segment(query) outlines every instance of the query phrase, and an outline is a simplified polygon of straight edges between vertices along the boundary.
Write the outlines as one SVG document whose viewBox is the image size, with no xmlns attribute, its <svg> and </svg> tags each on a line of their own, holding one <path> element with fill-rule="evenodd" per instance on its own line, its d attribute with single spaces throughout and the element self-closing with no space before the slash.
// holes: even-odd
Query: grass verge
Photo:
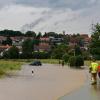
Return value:
<svg viewBox="0 0 100 100">
<path fill-rule="evenodd" d="M 22 69 L 21 68 L 21 64 L 22 66 L 23 62 L 16 61 L 6 60 L 8 61 L 4 60 L 0 60 L 0 77 L 4 75 L 8 72 L 18 70 Z"/>
</svg>

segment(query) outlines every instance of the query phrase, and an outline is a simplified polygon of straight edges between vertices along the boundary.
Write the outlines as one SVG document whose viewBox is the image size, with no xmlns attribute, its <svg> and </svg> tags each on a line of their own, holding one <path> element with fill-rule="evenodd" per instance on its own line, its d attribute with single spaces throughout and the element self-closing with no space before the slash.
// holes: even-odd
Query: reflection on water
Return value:
<svg viewBox="0 0 100 100">
<path fill-rule="evenodd" d="M 90 90 L 91 96 L 92 97 L 91 100 L 99 100 L 100 98 L 100 83 L 99 83 L 96 85 L 91 86 Z"/>
<path fill-rule="evenodd" d="M 100 83 L 99 81 L 97 85 L 90 85 L 90 83 L 89 79 L 87 83 L 86 83 L 84 87 L 83 87 L 79 90 L 75 92 L 68 95 L 66 95 L 58 99 L 59 100 L 100 100 Z"/>
</svg>

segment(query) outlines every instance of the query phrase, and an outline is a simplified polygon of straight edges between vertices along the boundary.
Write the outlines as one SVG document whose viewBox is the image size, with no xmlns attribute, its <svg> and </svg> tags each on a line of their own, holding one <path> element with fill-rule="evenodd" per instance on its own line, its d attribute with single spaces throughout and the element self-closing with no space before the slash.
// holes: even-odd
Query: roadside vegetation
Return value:
<svg viewBox="0 0 100 100">
<path fill-rule="evenodd" d="M 21 68 L 21 64 L 22 66 L 23 62 L 16 61 L 6 60 L 0 60 L 0 76 L 1 76 L 5 75 L 11 71 L 20 70 Z"/>
</svg>

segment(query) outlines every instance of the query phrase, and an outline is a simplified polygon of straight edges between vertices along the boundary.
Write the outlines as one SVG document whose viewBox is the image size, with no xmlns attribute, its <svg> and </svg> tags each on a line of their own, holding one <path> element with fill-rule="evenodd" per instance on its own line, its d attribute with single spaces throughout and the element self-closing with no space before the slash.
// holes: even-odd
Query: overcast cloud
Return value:
<svg viewBox="0 0 100 100">
<path fill-rule="evenodd" d="M 67 33 L 90 33 L 91 31 L 91 24 L 94 23 L 100 22 L 100 15 L 99 11 L 100 7 L 100 0 L 0 0 L 0 29 L 8 29 L 19 30 L 23 31 L 32 30 L 38 32 L 40 31 L 43 32 L 53 31 L 61 33 L 64 29 L 66 32 Z"/>
</svg>

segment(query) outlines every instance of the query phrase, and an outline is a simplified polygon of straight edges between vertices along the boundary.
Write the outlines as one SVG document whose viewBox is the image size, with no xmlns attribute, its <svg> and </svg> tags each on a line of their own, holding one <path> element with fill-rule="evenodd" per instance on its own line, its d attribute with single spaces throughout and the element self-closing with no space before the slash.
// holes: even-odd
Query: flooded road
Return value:
<svg viewBox="0 0 100 100">
<path fill-rule="evenodd" d="M 69 91 L 73 91 L 77 88 L 78 88 L 83 85 L 86 78 L 84 72 L 84 70 L 75 70 L 71 69 L 66 66 L 62 68 L 62 66 L 50 64 L 44 64 L 41 66 L 31 66 L 27 64 L 23 65 L 21 70 L 13 73 L 14 72 L 7 74 L 8 75 L 4 78 L 1 78 L 0 81 L 0 100 L 57 100 L 58 97 L 61 96 L 67 92 L 68 93 Z M 77 81 L 74 83 L 73 85 L 73 81 Z M 70 76 L 70 78 L 68 77 L 65 76 Z M 34 71 L 34 73 L 31 72 Z"/>
<path fill-rule="evenodd" d="M 98 83 L 95 85 L 91 85 L 90 82 L 89 78 L 90 79 L 88 72 L 87 75 L 88 75 L 86 84 L 78 90 L 77 90 L 62 97 L 57 100 L 100 100 L 100 79 L 98 79 Z"/>
</svg>

